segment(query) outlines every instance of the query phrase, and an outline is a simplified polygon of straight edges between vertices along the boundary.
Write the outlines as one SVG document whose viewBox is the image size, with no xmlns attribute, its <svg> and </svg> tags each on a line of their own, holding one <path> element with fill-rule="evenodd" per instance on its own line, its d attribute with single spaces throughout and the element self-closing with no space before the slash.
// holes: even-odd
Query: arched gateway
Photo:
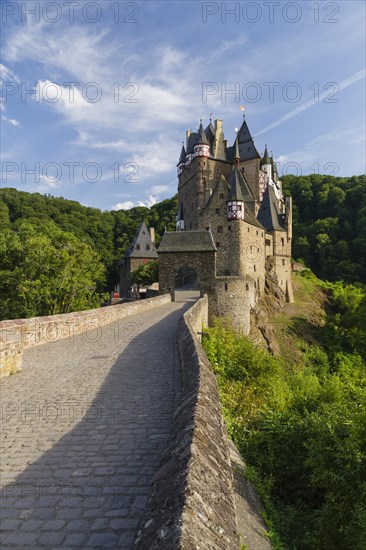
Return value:
<svg viewBox="0 0 366 550">
<path fill-rule="evenodd" d="M 187 231 L 165 232 L 158 250 L 159 262 L 159 285 L 161 293 L 170 293 L 174 301 L 175 282 L 177 274 L 182 267 L 190 267 L 197 275 L 197 286 L 202 294 L 206 293 L 212 296 L 215 290 L 216 264 L 216 248 L 212 236 L 211 231 L 199 230 L 194 231 Z"/>
</svg>

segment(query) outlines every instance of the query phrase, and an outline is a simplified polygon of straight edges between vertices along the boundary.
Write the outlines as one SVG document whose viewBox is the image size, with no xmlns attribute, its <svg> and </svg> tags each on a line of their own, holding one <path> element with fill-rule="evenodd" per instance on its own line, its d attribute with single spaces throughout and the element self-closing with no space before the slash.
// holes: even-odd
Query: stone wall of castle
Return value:
<svg viewBox="0 0 366 550">
<path fill-rule="evenodd" d="M 231 170 L 231 164 L 223 161 L 208 159 L 202 159 L 196 158 L 190 165 L 186 167 L 184 171 L 179 178 L 179 186 L 178 188 L 180 200 L 184 205 L 185 230 L 195 230 L 200 228 L 198 216 L 199 210 L 205 206 L 207 199 L 205 191 L 206 187 L 213 188 L 216 183 L 223 174 L 227 179 Z"/>
<path fill-rule="evenodd" d="M 209 297 L 209 324 L 212 324 L 215 317 L 229 318 L 236 330 L 246 335 L 250 333 L 250 309 L 255 306 L 257 290 L 254 285 L 255 281 L 247 277 L 238 277 L 229 276 L 225 277 L 216 277 L 215 282 L 215 293 Z"/>
<path fill-rule="evenodd" d="M 213 294 L 215 286 L 216 260 L 214 251 L 202 252 L 197 253 L 187 252 L 159 253 L 159 287 L 161 294 L 170 293 L 174 300 L 175 281 L 176 275 L 181 267 L 188 267 L 194 270 L 197 275 L 197 285 L 200 289 L 202 293 Z"/>
</svg>

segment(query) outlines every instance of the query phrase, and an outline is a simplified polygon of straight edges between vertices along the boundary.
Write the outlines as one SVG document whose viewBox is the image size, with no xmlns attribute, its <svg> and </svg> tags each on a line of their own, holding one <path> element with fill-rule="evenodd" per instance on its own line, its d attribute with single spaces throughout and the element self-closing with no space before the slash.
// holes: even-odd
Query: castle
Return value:
<svg viewBox="0 0 366 550">
<path fill-rule="evenodd" d="M 216 120 L 204 129 L 202 121 L 197 132 L 188 130 L 178 163 L 178 195 L 179 207 L 175 232 L 165 232 L 158 250 L 160 291 L 174 293 L 175 278 L 179 270 L 185 267 L 195 270 L 200 290 L 207 293 L 209 298 L 209 315 L 229 316 L 240 329 L 248 334 L 250 327 L 250 310 L 257 304 L 259 297 L 265 292 L 266 276 L 270 271 L 287 302 L 293 301 L 291 278 L 292 205 L 290 197 L 284 197 L 276 166 L 266 147 L 263 156 L 258 153 L 244 116 L 244 118 L 233 145 L 229 146 L 225 139 L 221 120 Z"/>
</svg>

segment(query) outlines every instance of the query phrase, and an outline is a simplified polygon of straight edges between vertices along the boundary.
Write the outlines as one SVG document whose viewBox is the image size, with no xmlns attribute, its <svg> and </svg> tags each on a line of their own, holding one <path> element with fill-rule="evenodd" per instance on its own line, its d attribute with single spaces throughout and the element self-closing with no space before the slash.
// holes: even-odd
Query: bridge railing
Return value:
<svg viewBox="0 0 366 550">
<path fill-rule="evenodd" d="M 136 550 L 149 550 L 201 548 L 220 548 L 220 550 L 235 550 L 240 548 L 239 537 L 237 529 L 233 481 L 227 434 L 222 414 L 217 382 L 207 357 L 199 341 L 199 334 L 202 330 L 202 321 L 207 325 L 208 305 L 207 295 L 195 303 L 184 315 L 179 325 L 178 338 L 181 358 L 182 378 L 182 387 L 181 398 L 174 415 L 173 426 L 167 446 L 161 458 L 159 469 L 154 477 L 145 513 L 135 543 Z"/>
<path fill-rule="evenodd" d="M 95 309 L 58 315 L 25 319 L 8 320 L 0 322 L 0 377 L 15 373 L 21 369 L 23 352 L 26 349 L 34 346 L 52 342 L 65 338 L 71 339 L 77 334 L 92 330 L 100 330 L 104 326 L 141 312 L 149 310 L 171 301 L 170 295 L 163 295 L 153 298 Z"/>
</svg>

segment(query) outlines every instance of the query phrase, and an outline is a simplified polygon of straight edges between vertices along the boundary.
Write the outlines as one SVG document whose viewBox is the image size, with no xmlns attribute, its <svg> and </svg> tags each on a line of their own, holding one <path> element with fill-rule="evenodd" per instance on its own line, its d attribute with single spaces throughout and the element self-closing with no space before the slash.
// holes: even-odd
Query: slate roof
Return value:
<svg viewBox="0 0 366 550">
<path fill-rule="evenodd" d="M 211 232 L 212 231 L 200 230 L 194 231 L 187 231 L 165 232 L 158 249 L 158 253 L 179 252 L 199 252 L 216 251 L 216 249 Z"/>
<path fill-rule="evenodd" d="M 254 158 L 261 158 L 254 144 L 254 142 L 248 127 L 246 121 L 244 120 L 241 127 L 238 132 L 237 138 L 239 145 L 240 160 L 243 161 L 248 160 Z"/>
<path fill-rule="evenodd" d="M 269 231 L 286 231 L 282 224 L 283 222 L 283 215 L 279 212 L 278 202 L 272 185 L 268 185 L 263 197 L 263 198 L 258 214 L 257 218 L 264 227 Z"/>
<path fill-rule="evenodd" d="M 140 225 L 137 231 L 133 242 L 123 257 L 122 262 L 127 259 L 132 257 L 137 258 L 157 259 L 158 257 L 155 246 L 151 239 L 150 234 L 147 227 L 145 222 L 143 221 Z"/>
<path fill-rule="evenodd" d="M 271 161 L 268 152 L 267 146 L 266 144 L 262 162 L 261 164 L 271 164 Z"/>
<path fill-rule="evenodd" d="M 194 147 L 198 142 L 198 134 L 194 132 L 193 132 L 189 135 L 188 140 L 188 141 L 186 153 L 193 153 L 194 151 Z"/>
<path fill-rule="evenodd" d="M 211 147 L 213 144 L 215 134 L 215 130 L 211 122 L 210 123 L 207 127 L 206 126 L 205 133 L 206 135 L 208 140 L 209 140 Z"/>
<path fill-rule="evenodd" d="M 184 145 L 183 144 L 180 156 L 178 163 L 178 165 L 182 163 L 185 163 L 186 161 L 186 153 Z"/>
<path fill-rule="evenodd" d="M 204 130 L 203 127 L 202 123 L 201 121 L 200 126 L 198 132 L 198 139 L 197 143 L 200 144 L 206 145 L 210 145 Z"/>
</svg>

